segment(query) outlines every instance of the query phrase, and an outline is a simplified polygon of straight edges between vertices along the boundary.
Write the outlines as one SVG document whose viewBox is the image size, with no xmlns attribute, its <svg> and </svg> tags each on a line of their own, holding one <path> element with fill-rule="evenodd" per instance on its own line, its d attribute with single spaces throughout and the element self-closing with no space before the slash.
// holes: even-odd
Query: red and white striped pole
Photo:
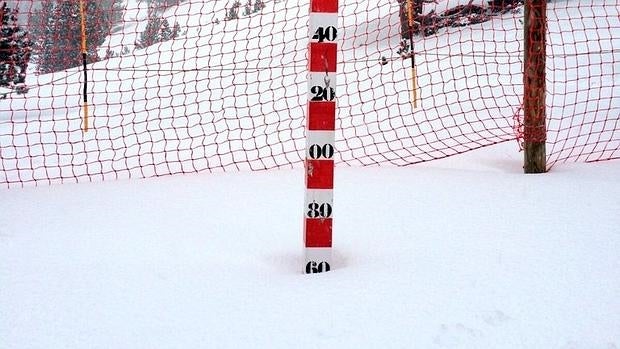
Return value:
<svg viewBox="0 0 620 349">
<path fill-rule="evenodd" d="M 336 84 L 337 50 L 338 0 L 310 0 L 309 35 L 309 60 L 306 141 L 306 159 L 305 163 L 306 175 L 305 218 L 304 231 L 305 259 L 304 270 L 305 274 L 325 272 L 331 270 L 332 240 L 333 194 L 334 157 L 335 151 Z"/>
</svg>

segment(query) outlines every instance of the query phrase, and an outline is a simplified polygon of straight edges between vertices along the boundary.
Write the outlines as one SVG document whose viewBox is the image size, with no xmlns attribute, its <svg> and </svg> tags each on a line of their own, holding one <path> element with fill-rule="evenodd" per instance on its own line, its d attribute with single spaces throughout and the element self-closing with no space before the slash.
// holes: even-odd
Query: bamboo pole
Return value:
<svg viewBox="0 0 620 349">
<path fill-rule="evenodd" d="M 80 0 L 81 29 L 81 48 L 83 68 L 84 77 L 83 94 L 83 132 L 87 132 L 89 129 L 89 113 L 87 93 L 87 44 L 86 37 L 87 39 L 86 28 L 86 15 L 85 0 Z"/>
<path fill-rule="evenodd" d="M 417 75 L 415 61 L 415 56 L 413 34 L 413 23 L 414 25 L 413 16 L 414 13 L 413 8 L 413 0 L 407 0 L 408 13 L 409 35 L 410 45 L 411 67 L 412 98 L 413 108 L 417 110 Z"/>
</svg>

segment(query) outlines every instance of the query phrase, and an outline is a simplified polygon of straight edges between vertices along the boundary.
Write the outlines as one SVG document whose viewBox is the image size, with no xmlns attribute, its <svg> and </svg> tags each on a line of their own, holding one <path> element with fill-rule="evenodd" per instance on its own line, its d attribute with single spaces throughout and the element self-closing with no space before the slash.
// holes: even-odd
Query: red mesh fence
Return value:
<svg viewBox="0 0 620 349">
<path fill-rule="evenodd" d="M 549 164 L 567 161 L 594 161 L 620 158 L 620 1 L 558 1 L 548 3 L 547 66 L 547 151 Z"/>
<path fill-rule="evenodd" d="M 277 0 L 244 2 L 204 0 L 84 0 L 84 17 L 77 1 L 18 0 L 5 2 L 0 53 L 0 185 L 7 187 L 65 182 L 95 181 L 114 178 L 136 178 L 203 171 L 254 170 L 301 167 L 304 154 L 308 21 L 308 2 Z M 337 164 L 358 165 L 388 164 L 402 166 L 445 157 L 501 142 L 515 140 L 521 134 L 523 89 L 523 3 L 517 0 L 420 2 L 413 10 L 413 25 L 410 36 L 407 3 L 396 0 L 340 1 L 340 42 L 338 82 Z M 620 21 L 617 1 L 551 1 L 547 6 L 547 144 L 549 165 L 566 161 L 594 161 L 620 157 Z M 82 16 L 87 40 L 86 75 L 81 61 Z M 417 101 L 412 98 L 412 63 L 415 67 Z M 84 133 L 86 115 L 90 129 Z"/>
</svg>

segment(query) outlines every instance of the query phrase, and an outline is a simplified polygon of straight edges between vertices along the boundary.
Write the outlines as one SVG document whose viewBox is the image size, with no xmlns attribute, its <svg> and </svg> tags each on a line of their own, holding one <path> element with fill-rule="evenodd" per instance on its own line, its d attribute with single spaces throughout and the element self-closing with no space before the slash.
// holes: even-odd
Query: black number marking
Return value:
<svg viewBox="0 0 620 349">
<path fill-rule="evenodd" d="M 314 144 L 310 146 L 309 151 L 309 155 L 311 159 L 317 159 L 324 158 L 329 159 L 333 158 L 335 150 L 334 149 L 333 145 L 329 144 L 326 144 L 322 146 L 318 144 Z"/>
<path fill-rule="evenodd" d="M 315 96 L 310 100 L 315 101 L 333 101 L 335 98 L 335 92 L 334 88 L 328 87 L 330 88 L 325 88 L 321 86 L 312 86 L 311 88 L 311 92 Z"/>
<path fill-rule="evenodd" d="M 332 206 L 328 203 L 321 203 L 321 204 L 314 202 L 313 202 L 308 205 L 308 209 L 307 216 L 310 218 L 328 218 L 332 216 L 333 210 Z"/>
<path fill-rule="evenodd" d="M 330 265 L 326 262 L 322 262 L 318 263 L 314 261 L 313 261 L 306 263 L 306 269 L 305 267 L 306 274 L 316 273 L 320 273 L 330 271 Z"/>
<path fill-rule="evenodd" d="M 337 37 L 337 29 L 333 26 L 330 26 L 326 27 L 318 27 L 313 36 L 312 39 L 317 40 L 318 40 L 318 42 L 330 41 L 334 41 Z"/>
</svg>

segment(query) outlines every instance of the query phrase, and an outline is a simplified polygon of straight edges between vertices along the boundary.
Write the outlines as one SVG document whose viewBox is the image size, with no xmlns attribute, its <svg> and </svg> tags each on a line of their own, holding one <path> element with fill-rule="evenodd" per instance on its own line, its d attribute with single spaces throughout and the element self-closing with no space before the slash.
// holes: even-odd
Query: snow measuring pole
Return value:
<svg viewBox="0 0 620 349">
<path fill-rule="evenodd" d="M 337 52 L 338 0 L 310 0 L 309 29 L 308 99 L 306 121 L 306 149 L 305 172 L 306 181 L 304 233 L 305 257 L 304 274 L 325 272 L 331 270 L 333 198 L 335 138 Z"/>
</svg>

